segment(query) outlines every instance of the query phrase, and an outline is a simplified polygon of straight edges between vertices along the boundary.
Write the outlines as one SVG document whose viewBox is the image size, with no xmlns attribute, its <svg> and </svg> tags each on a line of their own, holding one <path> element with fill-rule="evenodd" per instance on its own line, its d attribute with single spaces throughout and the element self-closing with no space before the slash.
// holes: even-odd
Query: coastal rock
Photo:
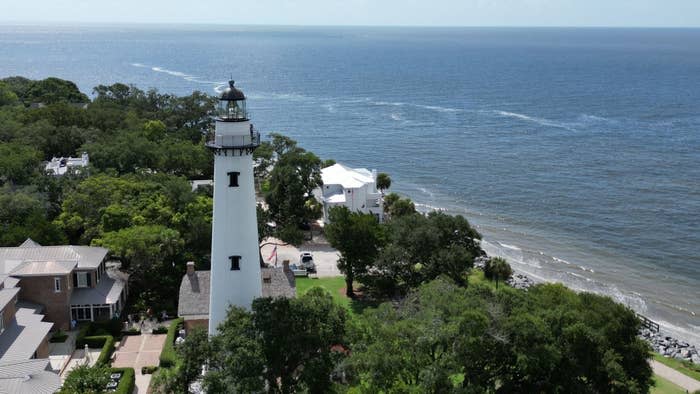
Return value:
<svg viewBox="0 0 700 394">
<path fill-rule="evenodd" d="M 697 354 L 691 356 L 691 361 L 695 364 L 696 364 L 700 365 L 700 356 Z"/>
</svg>

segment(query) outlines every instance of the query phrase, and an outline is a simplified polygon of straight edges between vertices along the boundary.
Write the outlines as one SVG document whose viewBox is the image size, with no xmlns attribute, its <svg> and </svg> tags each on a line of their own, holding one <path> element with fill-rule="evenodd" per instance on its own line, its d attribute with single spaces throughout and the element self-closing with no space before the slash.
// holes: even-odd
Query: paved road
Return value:
<svg viewBox="0 0 700 394">
<path fill-rule="evenodd" d="M 263 243 L 277 243 L 277 258 L 278 266 L 281 266 L 284 260 L 289 260 L 291 265 L 299 263 L 300 255 L 301 251 L 307 251 L 312 252 L 317 271 L 318 277 L 331 277 L 342 276 L 337 267 L 337 263 L 339 256 L 338 251 L 334 249 L 320 236 L 315 236 L 313 242 L 306 242 L 299 248 L 289 245 L 283 245 L 281 241 L 271 238 L 266 239 Z M 275 262 L 275 258 L 269 259 L 274 249 L 274 244 L 268 244 L 262 247 L 261 253 L 266 263 L 274 266 Z"/>
<path fill-rule="evenodd" d="M 651 365 L 654 373 L 668 380 L 686 390 L 692 393 L 693 392 L 700 389 L 700 382 L 665 365 L 655 360 L 651 360 Z"/>
</svg>

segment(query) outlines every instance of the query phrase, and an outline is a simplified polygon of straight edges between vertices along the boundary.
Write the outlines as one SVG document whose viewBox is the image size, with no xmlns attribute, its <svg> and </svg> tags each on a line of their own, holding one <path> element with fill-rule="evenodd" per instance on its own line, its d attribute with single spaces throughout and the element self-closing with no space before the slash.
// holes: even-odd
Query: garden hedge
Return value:
<svg viewBox="0 0 700 394">
<path fill-rule="evenodd" d="M 177 332 L 184 322 L 184 318 L 178 318 L 171 323 L 167 333 L 166 339 L 160 357 L 160 367 L 168 368 L 174 366 L 177 360 L 177 355 L 174 348 L 174 343 Z"/>
<path fill-rule="evenodd" d="M 105 365 L 109 364 L 109 362 L 113 349 L 114 351 L 115 340 L 113 336 L 109 335 L 102 335 L 98 336 L 87 336 L 82 339 L 82 348 L 87 344 L 89 348 L 102 348 L 99 356 L 96 362 L 98 364 Z M 79 348 L 77 345 L 77 340 L 76 343 L 77 348 Z"/>
<path fill-rule="evenodd" d="M 120 372 L 123 374 L 118 386 L 114 394 L 132 394 L 135 389 L 135 372 L 133 368 L 111 368 L 111 372 Z"/>
</svg>

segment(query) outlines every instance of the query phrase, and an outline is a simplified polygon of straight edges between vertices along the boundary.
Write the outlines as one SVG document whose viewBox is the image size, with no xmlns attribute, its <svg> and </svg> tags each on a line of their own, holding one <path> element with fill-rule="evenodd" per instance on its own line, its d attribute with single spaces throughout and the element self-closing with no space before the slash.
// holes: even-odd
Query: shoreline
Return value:
<svg viewBox="0 0 700 394">
<path fill-rule="evenodd" d="M 643 326 L 638 335 L 651 345 L 653 351 L 667 358 L 671 358 L 683 361 L 687 361 L 700 366 L 700 352 L 697 345 L 673 337 L 671 333 L 661 327 L 659 331 L 655 332 Z M 541 278 L 533 279 L 521 270 L 511 266 L 513 269 L 513 276 L 504 282 L 509 286 L 518 289 L 526 290 L 533 285 L 544 283 L 559 283 L 554 281 L 548 281 Z M 474 259 L 474 268 L 483 270 L 485 262 L 492 257 L 487 256 L 482 256 Z"/>
</svg>

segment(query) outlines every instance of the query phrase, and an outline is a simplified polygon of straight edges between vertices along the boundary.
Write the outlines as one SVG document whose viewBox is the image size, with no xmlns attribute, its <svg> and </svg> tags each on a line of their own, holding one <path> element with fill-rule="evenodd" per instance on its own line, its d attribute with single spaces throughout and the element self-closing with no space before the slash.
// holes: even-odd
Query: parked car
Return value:
<svg viewBox="0 0 700 394">
<path fill-rule="evenodd" d="M 313 260 L 313 255 L 309 252 L 301 252 L 300 257 L 299 266 L 307 270 L 307 272 L 314 273 L 316 272 L 316 269 L 315 264 Z"/>
</svg>

